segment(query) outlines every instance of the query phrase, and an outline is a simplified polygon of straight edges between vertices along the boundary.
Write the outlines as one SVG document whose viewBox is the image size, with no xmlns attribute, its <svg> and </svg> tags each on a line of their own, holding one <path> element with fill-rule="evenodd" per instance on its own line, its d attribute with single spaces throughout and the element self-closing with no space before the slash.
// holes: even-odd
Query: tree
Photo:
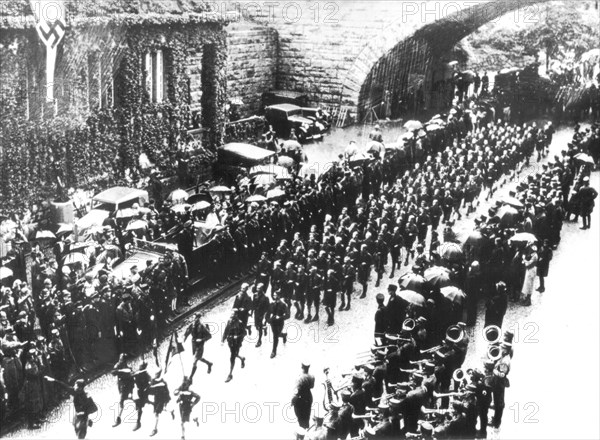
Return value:
<svg viewBox="0 0 600 440">
<path fill-rule="evenodd" d="M 569 52 L 573 52 L 576 57 L 598 45 L 599 36 L 597 19 L 595 23 L 584 19 L 587 14 L 572 3 L 562 2 L 554 2 L 545 7 L 545 11 L 534 25 L 518 32 L 516 39 L 522 41 L 526 54 L 533 55 L 542 49 L 546 55 L 546 70 L 551 59 L 563 59 Z"/>
</svg>

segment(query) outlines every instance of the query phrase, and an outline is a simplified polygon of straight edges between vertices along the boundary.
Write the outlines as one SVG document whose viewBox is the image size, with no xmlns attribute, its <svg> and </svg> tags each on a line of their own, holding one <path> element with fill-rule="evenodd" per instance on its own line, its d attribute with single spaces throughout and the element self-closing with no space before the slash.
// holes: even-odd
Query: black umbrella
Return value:
<svg viewBox="0 0 600 440">
<path fill-rule="evenodd" d="M 433 266 L 433 267 L 426 269 L 424 273 L 424 277 L 429 284 L 433 287 L 440 288 L 452 285 L 451 276 L 450 270 L 444 267 L 440 266 Z"/>
<path fill-rule="evenodd" d="M 424 293 L 426 282 L 425 278 L 422 276 L 411 272 L 403 275 L 399 280 L 399 286 L 403 289 L 407 290 L 411 290 L 421 294 Z"/>
</svg>

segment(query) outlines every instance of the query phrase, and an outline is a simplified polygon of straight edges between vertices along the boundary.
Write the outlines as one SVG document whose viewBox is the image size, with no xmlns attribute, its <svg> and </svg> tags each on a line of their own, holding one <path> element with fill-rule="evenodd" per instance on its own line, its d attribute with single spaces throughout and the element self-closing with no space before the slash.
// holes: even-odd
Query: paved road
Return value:
<svg viewBox="0 0 600 440">
<path fill-rule="evenodd" d="M 575 224 L 565 224 L 563 242 L 552 264 L 545 294 L 533 296 L 533 306 L 529 308 L 511 305 L 505 325 L 516 330 L 515 356 L 510 377 L 512 385 L 507 392 L 507 407 L 501 431 L 490 434 L 499 438 L 600 438 L 597 426 L 598 402 L 598 312 L 599 222 L 597 209 L 593 217 L 593 229 L 581 232 Z M 195 411 L 200 420 L 200 428 L 191 423 L 188 427 L 188 438 L 207 439 L 278 439 L 293 438 L 296 422 L 289 402 L 301 360 L 309 358 L 318 381 L 315 390 L 315 406 L 322 402 L 323 367 L 330 366 L 334 384 L 339 384 L 341 373 L 352 366 L 357 356 L 372 344 L 373 315 L 376 308 L 374 294 L 385 289 L 389 279 L 385 275 L 382 288 L 374 289 L 372 280 L 367 300 L 354 299 L 352 311 L 339 313 L 334 327 L 313 323 L 308 326 L 292 319 L 287 322 L 288 344 L 280 347 L 276 359 L 270 359 L 270 335 L 261 348 L 255 348 L 256 334 L 247 337 L 241 352 L 248 360 L 244 370 L 237 365 L 232 383 L 224 384 L 228 368 L 228 347 L 219 345 L 220 336 L 230 312 L 232 300 L 228 298 L 207 311 L 206 320 L 216 333 L 206 347 L 205 356 L 215 363 L 212 374 L 208 375 L 200 363 L 193 387 L 203 398 Z M 116 382 L 112 376 L 104 376 L 88 386 L 100 409 L 87 438 L 148 438 L 153 422 L 149 406 L 144 414 L 140 431 L 132 432 L 135 419 L 132 402 L 126 407 L 123 424 L 115 429 L 111 427 L 115 417 L 117 395 Z M 33 438 L 75 438 L 70 424 L 71 404 L 65 404 L 55 412 L 40 431 L 19 430 L 9 436 Z M 309 155 L 330 158 L 357 135 L 357 129 L 336 132 L 327 141 L 309 147 Z M 191 368 L 191 348 L 188 340 L 180 360 L 176 357 L 170 366 L 166 377 L 171 389 L 179 385 L 183 372 L 189 373 Z M 466 365 L 479 366 L 486 346 L 480 335 L 482 323 L 478 322 Z M 156 438 L 180 438 L 179 423 L 166 412 L 162 416 Z M 555 137 L 553 150 L 565 145 L 572 133 L 562 129 Z M 472 226 L 472 216 L 456 224 L 460 232 L 467 232 Z M 599 176 L 595 173 L 591 182 L 598 188 Z M 164 359 L 166 342 L 160 348 L 160 358 Z M 482 205 L 479 212 L 487 212 L 487 205 Z"/>
</svg>

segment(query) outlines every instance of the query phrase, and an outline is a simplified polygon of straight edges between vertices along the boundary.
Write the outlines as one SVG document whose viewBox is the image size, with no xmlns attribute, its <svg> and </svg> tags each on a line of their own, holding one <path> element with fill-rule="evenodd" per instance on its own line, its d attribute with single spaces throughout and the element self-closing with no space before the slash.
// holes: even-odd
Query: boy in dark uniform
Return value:
<svg viewBox="0 0 600 440">
<path fill-rule="evenodd" d="M 125 359 L 125 355 L 121 353 L 119 360 L 112 371 L 112 375 L 117 376 L 119 395 L 120 395 L 119 406 L 119 412 L 113 427 L 115 427 L 121 424 L 121 417 L 123 410 L 125 401 L 131 399 L 134 386 L 134 381 L 132 369 L 128 365 Z"/>
<path fill-rule="evenodd" d="M 200 313 L 197 313 L 194 322 L 187 327 L 184 336 L 184 342 L 191 334 L 192 338 L 192 345 L 194 356 L 194 361 L 192 370 L 190 375 L 190 379 L 193 378 L 197 368 L 198 361 L 205 363 L 208 367 L 207 373 L 210 374 L 212 369 L 213 363 L 203 358 L 204 346 L 205 342 L 211 339 L 212 336 L 207 326 L 201 322 L 201 318 Z"/>
<path fill-rule="evenodd" d="M 235 364 L 236 358 L 239 358 L 241 362 L 241 368 L 245 368 L 245 358 L 240 356 L 239 354 L 246 332 L 246 328 L 240 320 L 238 316 L 238 311 L 234 309 L 224 331 L 222 339 L 222 345 L 227 340 L 230 350 L 230 372 L 225 382 L 227 383 L 231 381 L 233 377 L 232 374 Z"/>
<path fill-rule="evenodd" d="M 177 396 L 177 401 L 179 408 L 181 420 L 181 428 L 182 432 L 181 439 L 185 440 L 185 423 L 189 422 L 192 409 L 200 400 L 200 395 L 189 389 L 191 385 L 192 379 L 184 376 L 182 384 L 174 391 L 174 395 Z M 198 419 L 195 417 L 194 421 L 199 427 Z"/>
</svg>

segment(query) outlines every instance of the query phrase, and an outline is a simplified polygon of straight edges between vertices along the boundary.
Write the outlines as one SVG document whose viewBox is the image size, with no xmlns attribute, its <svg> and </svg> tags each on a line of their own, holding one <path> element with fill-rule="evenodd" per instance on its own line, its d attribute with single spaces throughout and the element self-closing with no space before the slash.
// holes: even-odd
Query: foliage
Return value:
<svg viewBox="0 0 600 440">
<path fill-rule="evenodd" d="M 9 48 L 18 32 L 0 34 L 0 51 L 3 61 L 0 77 L 6 85 L 1 86 L 0 104 L 2 123 L 0 127 L 0 203 L 8 212 L 42 200 L 65 199 L 68 187 L 97 191 L 116 184 L 139 185 L 145 171 L 138 168 L 140 154 L 144 153 L 164 177 L 176 175 L 177 153 L 183 149 L 192 149 L 193 169 L 200 170 L 208 167 L 201 162 L 214 161 L 216 155 L 197 143 L 188 146 L 187 122 L 190 118 L 186 75 L 187 51 L 191 48 L 201 48 L 208 43 L 211 65 L 208 74 L 206 105 L 212 115 L 203 117 L 210 128 L 211 149 L 222 142 L 224 122 L 223 100 L 226 80 L 224 72 L 225 33 L 219 25 L 173 27 L 159 26 L 133 26 L 128 29 L 115 68 L 118 72 L 115 93 L 119 105 L 114 108 L 98 108 L 98 97 L 83 106 L 80 101 L 88 101 L 85 84 L 72 84 L 72 95 L 59 102 L 59 109 L 65 109 L 58 117 L 52 117 L 53 108 L 44 108 L 31 120 L 26 119 L 25 107 L 44 107 L 38 102 L 26 103 L 28 93 L 24 93 L 26 64 L 39 58 L 25 37 L 20 34 L 18 48 L 13 54 Z M 161 103 L 150 102 L 145 86 L 145 80 L 141 62 L 144 53 L 161 48 L 165 56 L 166 100 Z M 83 68 L 94 45 L 80 37 L 83 32 L 70 32 L 62 43 L 72 58 L 64 63 L 70 70 Z M 83 81 L 78 70 L 62 73 L 67 81 Z M 90 76 L 89 81 L 94 82 L 96 77 Z M 83 90 L 82 96 L 77 94 L 79 89 Z M 88 34 L 100 35 L 88 30 Z M 92 73 L 98 70 L 88 68 Z"/>
<path fill-rule="evenodd" d="M 541 5 L 529 11 L 509 14 L 497 22 L 486 25 L 468 38 L 474 49 L 480 67 L 495 70 L 511 66 L 519 67 L 534 60 L 541 50 L 551 59 L 563 60 L 572 54 L 576 57 L 586 51 L 598 46 L 600 40 L 598 14 L 594 9 L 593 2 L 577 2 L 558 1 Z"/>
</svg>

